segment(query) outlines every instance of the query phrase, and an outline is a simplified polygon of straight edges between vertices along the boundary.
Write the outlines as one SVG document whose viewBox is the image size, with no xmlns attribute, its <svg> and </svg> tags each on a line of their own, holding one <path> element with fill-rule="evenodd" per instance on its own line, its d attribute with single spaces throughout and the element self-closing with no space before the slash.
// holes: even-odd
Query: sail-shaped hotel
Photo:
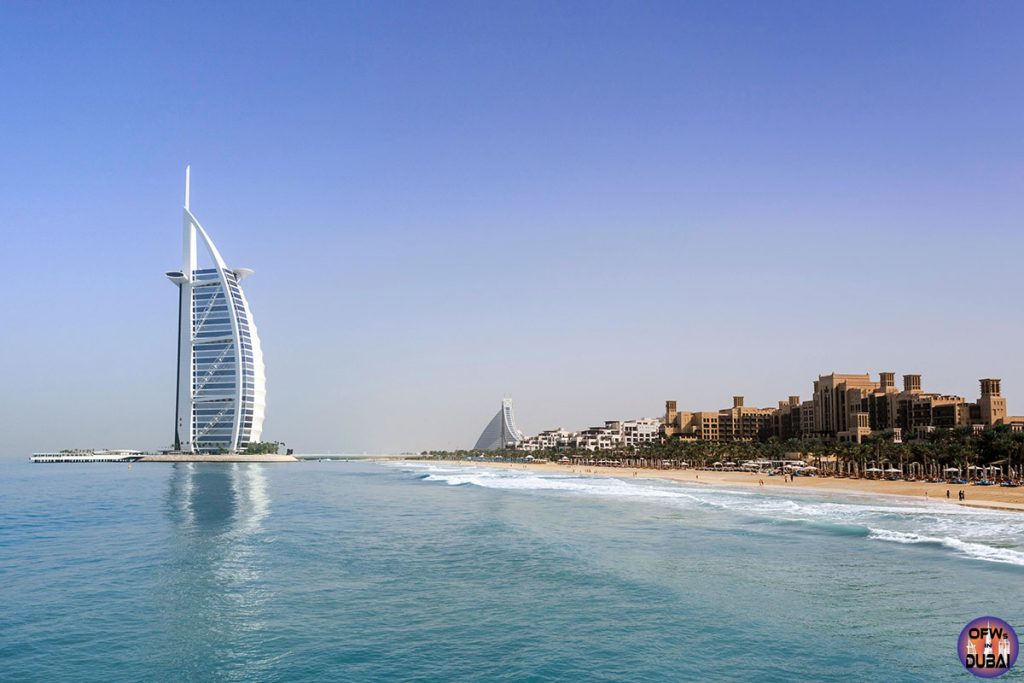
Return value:
<svg viewBox="0 0 1024 683">
<path fill-rule="evenodd" d="M 260 440 L 265 411 L 265 373 L 260 343 L 248 303 L 239 283 L 254 271 L 244 268 L 229 268 L 208 234 L 190 210 L 189 191 L 189 170 L 187 167 L 183 219 L 184 236 L 182 268 L 165 274 L 179 289 L 178 371 L 174 450 L 187 453 L 238 452 Z M 199 269 L 197 265 L 197 233 L 209 253 L 213 267 Z"/>
</svg>

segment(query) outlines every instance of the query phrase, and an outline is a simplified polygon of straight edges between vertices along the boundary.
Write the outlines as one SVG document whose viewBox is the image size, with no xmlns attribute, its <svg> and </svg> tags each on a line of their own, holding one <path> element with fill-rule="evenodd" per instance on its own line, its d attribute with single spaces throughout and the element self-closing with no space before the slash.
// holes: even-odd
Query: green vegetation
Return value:
<svg viewBox="0 0 1024 683">
<path fill-rule="evenodd" d="M 891 433 L 876 434 L 865 439 L 862 444 L 828 441 L 819 438 L 779 440 L 775 437 L 762 442 L 720 443 L 671 439 L 634 448 L 624 447 L 606 451 L 593 452 L 581 449 L 561 449 L 528 453 L 511 450 L 482 452 L 468 451 L 443 452 L 433 451 L 423 454 L 438 458 L 463 458 L 482 455 L 499 459 L 521 459 L 530 454 L 539 459 L 556 460 L 564 456 L 574 459 L 609 459 L 636 466 L 680 467 L 684 463 L 692 467 L 704 467 L 727 461 L 739 463 L 752 460 L 802 459 L 818 468 L 824 474 L 861 475 L 870 468 L 895 468 L 907 476 L 918 478 L 943 478 L 945 469 L 954 467 L 966 478 L 971 478 L 971 467 L 999 467 L 1005 475 L 1012 470 L 1018 478 L 1024 470 L 1024 432 L 1015 432 L 1003 425 L 978 431 L 967 427 L 934 430 L 921 438 L 894 444 Z"/>
<path fill-rule="evenodd" d="M 813 463 L 825 472 L 848 474 L 862 473 L 870 467 L 898 469 L 909 476 L 921 478 L 942 478 L 944 468 L 956 467 L 966 476 L 969 467 L 1000 466 L 1005 473 L 1011 468 L 1020 473 L 1024 460 L 1024 433 L 1011 431 L 1006 425 L 975 432 L 969 427 L 934 430 L 922 438 L 894 444 L 891 433 L 872 435 L 859 444 L 846 442 L 827 442 L 821 439 L 792 439 L 783 441 L 773 438 L 763 442 L 726 443 L 686 442 L 674 439 L 642 449 L 638 453 L 645 457 L 671 461 L 685 461 L 694 466 L 706 466 L 718 461 L 777 460 L 793 455 Z"/>
<path fill-rule="evenodd" d="M 275 441 L 270 441 L 266 442 L 260 442 L 250 443 L 245 450 L 245 454 L 249 455 L 266 454 L 277 454 L 283 443 Z"/>
</svg>

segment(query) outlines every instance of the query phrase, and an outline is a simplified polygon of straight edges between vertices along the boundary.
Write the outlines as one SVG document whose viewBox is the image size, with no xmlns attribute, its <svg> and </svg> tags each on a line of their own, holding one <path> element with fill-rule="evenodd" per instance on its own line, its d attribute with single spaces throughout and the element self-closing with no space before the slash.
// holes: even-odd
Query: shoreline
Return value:
<svg viewBox="0 0 1024 683">
<path fill-rule="evenodd" d="M 791 483 L 778 476 L 771 477 L 754 472 L 721 471 L 692 469 L 674 470 L 662 470 L 648 468 L 564 465 L 546 462 L 514 463 L 459 460 L 423 460 L 420 462 L 433 462 L 456 465 L 528 470 L 553 473 L 613 477 L 625 479 L 646 478 L 693 484 L 722 485 L 760 488 L 759 481 L 764 481 L 764 489 L 777 492 L 806 491 L 822 493 L 849 494 L 914 498 L 966 507 L 1019 512 L 1024 512 L 1024 487 L 1009 489 L 996 486 L 981 487 L 966 485 L 957 486 L 941 483 L 914 482 L 860 479 L 840 479 L 828 477 L 798 477 Z M 958 500 L 957 494 L 962 489 L 966 495 L 965 501 Z M 951 497 L 946 498 L 947 489 Z"/>
<path fill-rule="evenodd" d="M 179 454 L 175 455 L 145 455 L 134 462 L 147 463 L 160 462 L 164 463 L 189 462 L 248 463 L 295 462 L 300 462 L 295 456 L 270 454 L 246 455 L 207 455 Z"/>
</svg>

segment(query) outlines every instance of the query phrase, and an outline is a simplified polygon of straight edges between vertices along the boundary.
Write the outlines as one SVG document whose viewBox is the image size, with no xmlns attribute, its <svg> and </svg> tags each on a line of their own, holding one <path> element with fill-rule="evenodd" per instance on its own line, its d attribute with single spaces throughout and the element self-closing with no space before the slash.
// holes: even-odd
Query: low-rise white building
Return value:
<svg viewBox="0 0 1024 683">
<path fill-rule="evenodd" d="M 621 423 L 617 421 L 607 421 L 604 426 L 596 426 L 579 432 L 576 437 L 574 447 L 594 451 L 611 450 L 623 443 L 621 428 Z"/>
<path fill-rule="evenodd" d="M 661 436 L 661 421 L 656 418 L 637 418 L 639 419 L 622 422 L 621 427 L 624 445 L 632 447 L 636 447 L 644 444 L 660 442 Z"/>
<path fill-rule="evenodd" d="M 578 432 L 574 432 L 559 428 L 545 431 L 535 436 L 526 438 L 518 444 L 517 448 L 526 452 L 563 449 L 583 449 L 591 451 L 607 451 L 623 446 L 633 448 L 649 443 L 658 443 L 661 438 L 661 420 L 654 418 L 640 418 L 633 420 L 609 420 L 602 426 L 595 426 Z"/>
<path fill-rule="evenodd" d="M 560 428 L 552 429 L 540 433 L 537 438 L 542 449 L 552 449 L 569 447 L 570 442 L 576 437 L 576 433 Z"/>
</svg>

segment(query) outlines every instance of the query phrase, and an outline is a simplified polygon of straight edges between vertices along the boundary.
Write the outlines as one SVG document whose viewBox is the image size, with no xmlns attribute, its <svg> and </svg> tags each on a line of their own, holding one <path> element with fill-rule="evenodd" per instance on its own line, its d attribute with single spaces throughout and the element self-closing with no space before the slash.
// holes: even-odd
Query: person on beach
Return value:
<svg viewBox="0 0 1024 683">
<path fill-rule="evenodd" d="M 947 489 L 946 494 L 946 498 L 949 499 L 950 497 L 950 490 Z"/>
</svg>

